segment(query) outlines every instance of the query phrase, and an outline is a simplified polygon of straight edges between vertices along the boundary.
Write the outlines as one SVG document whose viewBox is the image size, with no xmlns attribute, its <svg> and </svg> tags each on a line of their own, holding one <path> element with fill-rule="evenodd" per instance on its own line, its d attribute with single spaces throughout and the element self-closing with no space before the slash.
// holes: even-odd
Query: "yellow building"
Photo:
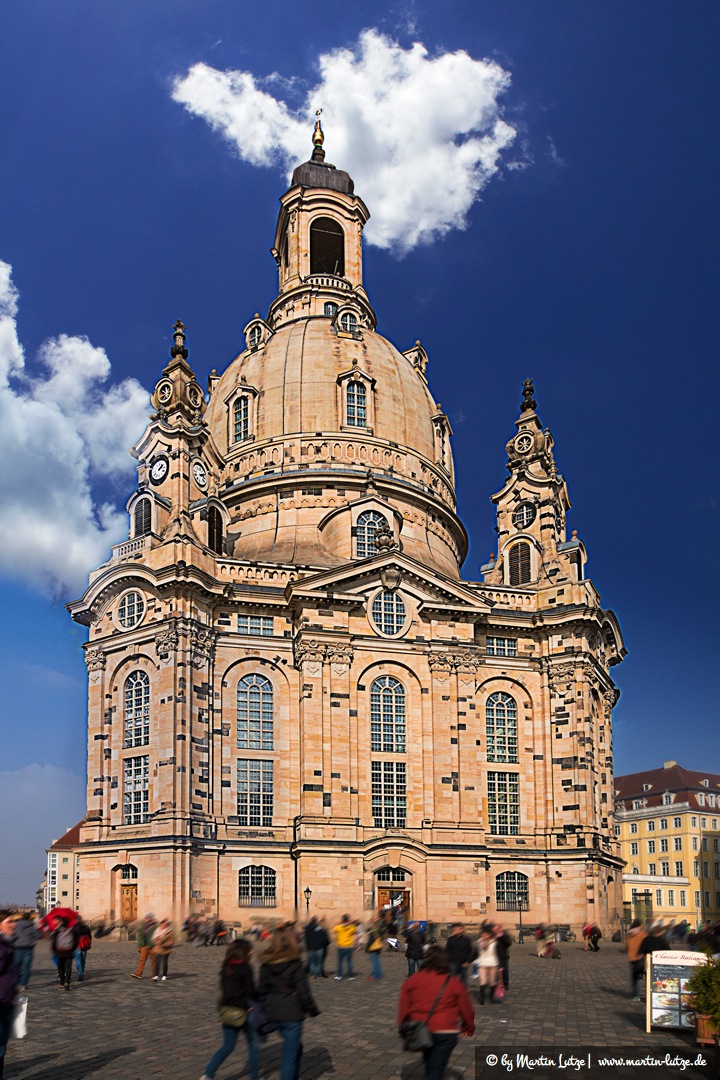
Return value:
<svg viewBox="0 0 720 1080">
<path fill-rule="evenodd" d="M 668 761 L 660 768 L 616 778 L 616 831 L 626 865 L 623 875 L 623 900 L 627 917 L 651 918 L 678 923 L 685 919 L 694 928 L 703 920 L 720 920 L 720 775 L 692 771 L 682 768 L 674 761 Z"/>
<path fill-rule="evenodd" d="M 242 351 L 223 373 L 211 372 L 206 397 L 189 365 L 184 325 L 176 323 L 171 359 L 154 389 L 151 422 L 137 444 L 138 484 L 128 503 L 130 531 L 69 611 L 88 628 L 89 712 L 88 810 L 80 848 L 83 913 L 129 920 L 145 909 L 178 917 L 194 911 L 233 921 L 294 915 L 308 889 L 313 911 L 334 916 L 346 910 L 366 919 L 388 904 L 404 905 L 418 919 L 477 921 L 486 916 L 548 922 L 616 924 L 620 916 L 620 861 L 614 826 L 611 712 L 618 695 L 608 670 L 626 654 L 617 621 L 584 573 L 586 547 L 566 533 L 567 487 L 555 464 L 552 435 L 540 423 L 529 380 L 507 452 L 507 478 L 496 496 L 499 548 L 478 583 L 460 578 L 468 538 L 456 510 L 450 424 L 427 384 L 428 356 L 419 342 L 402 352 L 376 331 L 377 317 L 362 283 L 362 232 L 369 215 L 348 174 L 326 163 L 318 124 L 312 159 L 296 169 L 281 206 L 273 249 L 280 290 L 266 317 L 255 316 L 245 325 Z"/>
</svg>

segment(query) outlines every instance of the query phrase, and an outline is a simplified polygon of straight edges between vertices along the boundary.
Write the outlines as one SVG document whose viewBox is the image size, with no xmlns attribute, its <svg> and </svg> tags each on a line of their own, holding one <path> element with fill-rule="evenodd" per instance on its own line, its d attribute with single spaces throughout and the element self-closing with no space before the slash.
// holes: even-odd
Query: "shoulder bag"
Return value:
<svg viewBox="0 0 720 1080">
<path fill-rule="evenodd" d="M 404 1040 L 403 1050 L 408 1051 L 420 1051 L 431 1048 L 434 1044 L 427 1024 L 440 1001 L 452 976 L 448 975 L 424 1021 L 405 1021 L 400 1029 L 400 1033 Z"/>
</svg>

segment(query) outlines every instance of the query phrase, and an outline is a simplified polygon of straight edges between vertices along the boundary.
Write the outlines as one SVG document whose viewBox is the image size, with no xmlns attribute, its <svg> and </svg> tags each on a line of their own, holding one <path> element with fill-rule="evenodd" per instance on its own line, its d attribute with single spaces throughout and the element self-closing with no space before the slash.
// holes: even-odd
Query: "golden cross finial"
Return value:
<svg viewBox="0 0 720 1080">
<path fill-rule="evenodd" d="M 320 118 L 322 113 L 322 108 L 315 111 L 317 117 L 313 133 L 313 145 L 316 147 L 322 147 L 324 140 L 324 135 L 321 124 Z"/>
</svg>

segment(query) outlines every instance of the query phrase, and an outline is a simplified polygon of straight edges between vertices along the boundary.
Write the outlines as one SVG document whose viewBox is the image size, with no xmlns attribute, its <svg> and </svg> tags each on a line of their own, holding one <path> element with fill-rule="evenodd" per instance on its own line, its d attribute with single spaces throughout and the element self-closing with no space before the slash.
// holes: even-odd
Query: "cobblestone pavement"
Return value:
<svg viewBox="0 0 720 1080">
<path fill-rule="evenodd" d="M 101 941 L 93 943 L 83 984 L 74 979 L 70 993 L 60 991 L 46 944 L 38 946 L 30 985 L 27 1038 L 9 1045 L 4 1078 L 27 1080 L 141 1080 L 158 1077 L 197 1080 L 220 1041 L 220 1029 L 215 1016 L 215 994 L 222 949 L 181 945 L 172 953 L 167 983 L 153 983 L 147 966 L 142 982 L 129 977 L 138 956 L 133 943 Z M 602 1046 L 619 1053 L 628 1046 L 655 1054 L 670 1052 L 695 1056 L 694 1033 L 644 1032 L 644 1005 L 629 1000 L 627 962 L 620 946 L 605 943 L 598 954 L 584 952 L 581 944 L 563 944 L 561 961 L 538 960 L 530 943 L 511 947 L 510 988 L 503 1004 L 476 1006 L 476 1035 L 460 1041 L 451 1061 L 459 1077 L 474 1078 L 476 1046 L 505 1048 Z M 383 955 L 385 978 L 377 984 L 366 979 L 370 963 L 365 955 L 357 954 L 358 979 L 339 983 L 332 978 L 310 982 L 322 1014 L 305 1022 L 302 1080 L 333 1076 L 337 1080 L 420 1080 L 420 1055 L 403 1053 L 395 1029 L 396 1002 L 407 963 L 402 955 Z M 237 1080 L 247 1076 L 243 1038 L 236 1051 L 219 1070 L 218 1080 Z M 272 1035 L 263 1048 L 263 1077 L 277 1079 L 280 1053 L 279 1036 Z"/>
</svg>

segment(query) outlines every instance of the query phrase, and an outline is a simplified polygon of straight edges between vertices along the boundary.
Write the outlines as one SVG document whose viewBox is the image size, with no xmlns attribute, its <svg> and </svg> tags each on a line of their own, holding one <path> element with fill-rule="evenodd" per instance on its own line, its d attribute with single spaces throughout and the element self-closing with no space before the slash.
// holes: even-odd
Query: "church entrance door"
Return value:
<svg viewBox="0 0 720 1080">
<path fill-rule="evenodd" d="M 386 917 L 388 912 L 392 911 L 393 917 L 397 920 L 401 914 L 406 918 L 410 908 L 410 891 L 406 889 L 390 888 L 378 888 L 377 892 L 378 904 L 378 916 L 382 918 Z"/>
<path fill-rule="evenodd" d="M 121 885 L 121 902 L 120 906 L 121 914 L 121 920 L 126 924 L 136 921 L 137 917 L 137 885 Z"/>
</svg>

